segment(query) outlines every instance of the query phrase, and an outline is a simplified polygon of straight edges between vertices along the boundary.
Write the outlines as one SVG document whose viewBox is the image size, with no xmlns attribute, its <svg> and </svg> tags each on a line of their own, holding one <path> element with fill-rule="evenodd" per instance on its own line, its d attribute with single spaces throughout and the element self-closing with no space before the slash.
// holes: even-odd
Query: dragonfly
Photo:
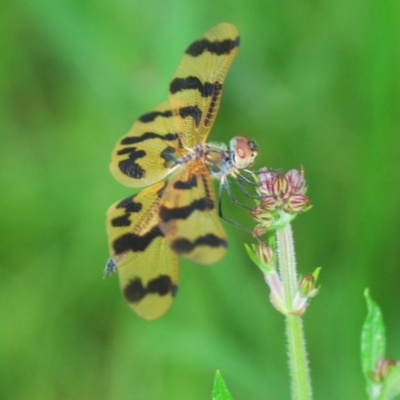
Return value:
<svg viewBox="0 0 400 400">
<path fill-rule="evenodd" d="M 255 161 L 258 151 L 255 142 L 244 136 L 236 136 L 231 140 L 229 149 L 225 144 L 206 143 L 220 104 L 225 78 L 231 64 L 237 53 L 240 41 L 237 27 L 228 23 L 220 23 L 207 31 L 186 49 L 169 84 L 168 99 L 139 117 L 127 134 L 118 141 L 112 153 L 110 169 L 112 174 L 120 183 L 133 188 L 146 187 L 139 192 L 114 204 L 108 209 L 106 221 L 109 246 L 111 256 L 106 264 L 105 275 L 118 271 L 121 290 L 126 301 L 139 316 L 148 320 L 153 320 L 163 315 L 171 305 L 177 293 L 179 276 L 178 256 L 200 264 L 211 264 L 220 260 L 226 252 L 228 243 L 226 234 L 219 218 L 222 214 L 221 207 L 217 207 L 213 179 L 220 181 L 219 203 L 224 189 L 231 193 L 228 178 L 233 177 L 237 182 L 242 177 L 242 173 Z"/>
</svg>

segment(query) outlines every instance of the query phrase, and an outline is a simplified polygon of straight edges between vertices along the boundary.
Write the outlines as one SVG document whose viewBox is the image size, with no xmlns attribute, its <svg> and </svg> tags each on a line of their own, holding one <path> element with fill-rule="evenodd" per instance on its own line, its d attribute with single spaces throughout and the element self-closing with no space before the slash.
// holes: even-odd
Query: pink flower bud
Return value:
<svg viewBox="0 0 400 400">
<path fill-rule="evenodd" d="M 289 198 L 285 206 L 285 211 L 299 213 L 306 211 L 311 207 L 309 203 L 310 203 L 309 198 L 306 196 L 302 194 L 294 194 L 289 197 Z"/>
<path fill-rule="evenodd" d="M 386 359 L 382 357 L 378 359 L 377 363 L 373 372 L 371 372 L 371 377 L 374 381 L 378 382 L 382 382 L 386 377 L 393 366 L 397 365 L 396 361 L 392 359 Z"/>
</svg>

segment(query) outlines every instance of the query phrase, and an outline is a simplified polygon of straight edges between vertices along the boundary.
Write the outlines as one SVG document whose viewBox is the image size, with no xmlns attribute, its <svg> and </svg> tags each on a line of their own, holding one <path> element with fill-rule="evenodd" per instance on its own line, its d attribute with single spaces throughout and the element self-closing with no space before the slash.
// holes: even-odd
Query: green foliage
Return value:
<svg viewBox="0 0 400 400">
<path fill-rule="evenodd" d="M 379 307 L 371 298 L 367 289 L 365 295 L 368 311 L 366 318 L 363 325 L 361 339 L 361 349 L 362 367 L 366 380 L 366 389 L 370 400 L 389 400 L 394 398 L 400 394 L 400 365 L 395 365 L 393 360 L 385 360 L 386 342 L 386 335 L 385 328 L 381 311 Z"/>
<path fill-rule="evenodd" d="M 359 359 L 359 334 L 365 309 L 359 294 L 368 285 L 391 323 L 389 352 L 398 355 L 400 331 L 398 316 L 400 270 L 398 165 L 400 138 L 398 131 L 400 3 L 393 0 L 372 2 L 335 0 L 308 2 L 182 0 L 170 1 L 4 0 L 0 6 L 0 210 L 0 322 L 0 398 L 5 400 L 136 399 L 202 399 L 210 397 L 209 373 L 219 368 L 225 373 L 236 399 L 288 399 L 289 383 L 281 316 L 270 306 L 268 290 L 259 271 L 243 252 L 243 242 L 250 243 L 250 235 L 225 224 L 230 241 L 227 256 L 218 264 L 204 268 L 181 260 L 180 289 L 175 303 L 165 317 L 152 323 L 139 320 L 121 298 L 116 274 L 103 281 L 103 270 L 108 254 L 105 232 L 105 210 L 114 202 L 134 193 L 113 180 L 107 168 L 112 148 L 138 116 L 166 98 L 168 82 L 186 46 L 208 28 L 224 20 L 236 24 L 241 34 L 241 48 L 227 78 L 220 110 L 209 140 L 227 142 L 235 134 L 246 134 L 259 142 L 260 154 L 257 166 L 287 169 L 304 165 L 313 209 L 293 223 L 299 269 L 303 275 L 322 264 L 322 290 L 306 313 L 305 325 L 315 399 L 365 399 Z M 251 227 L 247 213 L 224 199 L 225 215 Z"/>
<path fill-rule="evenodd" d="M 379 400 L 390 400 L 395 398 L 400 395 L 400 365 L 395 365 L 397 366 L 392 367 L 388 374 L 383 384 L 382 390 L 382 394 Z"/>
<path fill-rule="evenodd" d="M 213 400 L 233 400 L 233 399 L 228 390 L 220 372 L 218 371 L 217 370 L 215 377 L 213 392 L 212 396 Z"/>
<path fill-rule="evenodd" d="M 363 372 L 367 379 L 370 378 L 370 374 L 375 368 L 379 359 L 385 356 L 386 346 L 386 333 L 381 311 L 377 304 L 371 299 L 368 289 L 365 293 L 365 295 L 368 311 L 366 318 L 363 325 L 361 339 L 361 351 Z"/>
<path fill-rule="evenodd" d="M 367 392 L 372 400 L 377 384 L 375 380 L 371 379 L 371 375 L 378 363 L 378 360 L 385 356 L 386 344 L 386 334 L 381 311 L 376 303 L 371 298 L 367 289 L 365 295 L 368 311 L 362 330 L 361 341 L 361 349 L 362 367 L 367 383 Z"/>
</svg>

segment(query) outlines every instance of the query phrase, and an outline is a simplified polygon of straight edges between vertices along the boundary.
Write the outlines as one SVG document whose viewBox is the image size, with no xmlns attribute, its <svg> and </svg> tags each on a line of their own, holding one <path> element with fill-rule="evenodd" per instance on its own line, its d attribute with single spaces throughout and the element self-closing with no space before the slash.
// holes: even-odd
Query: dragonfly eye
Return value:
<svg viewBox="0 0 400 400">
<path fill-rule="evenodd" d="M 247 168 L 253 164 L 258 154 L 258 149 L 256 143 L 248 138 L 244 136 L 237 136 L 230 141 L 230 148 L 235 166 L 239 169 Z"/>
</svg>

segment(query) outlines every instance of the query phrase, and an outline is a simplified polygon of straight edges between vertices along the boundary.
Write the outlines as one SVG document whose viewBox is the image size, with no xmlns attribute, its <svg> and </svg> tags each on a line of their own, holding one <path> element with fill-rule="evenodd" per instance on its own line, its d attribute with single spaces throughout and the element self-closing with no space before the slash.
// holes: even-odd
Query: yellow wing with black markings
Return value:
<svg viewBox="0 0 400 400">
<path fill-rule="evenodd" d="M 197 144 L 205 141 L 212 126 L 219 107 L 225 78 L 229 68 L 237 53 L 240 41 L 238 30 L 234 25 L 227 23 L 221 23 L 207 31 L 203 36 L 191 44 L 186 50 L 175 73 L 172 78 L 169 89 L 169 100 L 171 108 L 176 117 L 176 124 L 179 132 L 182 136 L 182 141 L 186 147 L 191 148 Z"/>
<path fill-rule="evenodd" d="M 175 73 L 172 78 L 169 89 L 169 100 L 159 105 L 139 118 L 128 133 L 117 144 L 112 154 L 112 159 L 110 168 L 113 175 L 118 181 L 127 186 L 136 187 L 146 186 L 159 181 L 167 176 L 176 164 L 171 159 L 171 154 L 178 158 L 197 144 L 205 141 L 214 121 L 221 99 L 224 79 L 231 64 L 237 53 L 239 42 L 239 34 L 235 26 L 227 23 L 222 23 L 207 31 L 202 37 L 191 44 L 186 50 Z"/>
<path fill-rule="evenodd" d="M 164 234 L 167 242 L 174 251 L 192 261 L 203 264 L 211 264 L 221 259 L 225 255 L 227 244 L 226 235 L 216 212 L 214 188 L 210 175 L 202 159 L 191 162 L 177 171 L 167 183 L 163 191 L 159 214 L 160 222 L 160 229 Z"/>
<path fill-rule="evenodd" d="M 159 220 L 160 194 L 165 185 L 163 181 L 111 206 L 107 213 L 107 231 L 109 240 L 111 257 L 117 268 L 118 272 L 121 290 L 126 300 L 136 313 L 144 318 L 149 320 L 157 318 L 166 312 L 170 306 L 176 293 L 178 285 L 178 256 L 167 243 L 164 236 L 159 227 Z"/>
<path fill-rule="evenodd" d="M 186 50 L 175 73 L 172 78 L 169 89 L 169 100 L 162 103 L 149 112 L 141 116 L 134 124 L 129 132 L 117 144 L 113 152 L 110 168 L 113 175 L 118 181 L 127 186 L 136 187 L 146 186 L 159 181 L 167 176 L 176 165 L 173 159 L 178 159 L 197 144 L 205 141 L 211 128 L 217 112 L 222 95 L 223 83 L 230 65 L 236 55 L 239 44 L 239 35 L 235 26 L 227 23 L 222 23 L 209 30 L 199 39 L 191 44 Z"/>
<path fill-rule="evenodd" d="M 196 146 L 204 143 L 213 124 L 221 99 L 224 80 L 228 70 L 238 50 L 240 36 L 234 25 L 223 23 L 212 28 L 187 48 L 170 83 L 168 99 L 138 119 L 127 134 L 119 141 L 113 151 L 110 168 L 113 175 L 122 184 L 133 187 L 152 185 L 137 194 L 119 202 L 110 207 L 107 213 L 107 228 L 111 257 L 106 268 L 106 275 L 118 269 L 121 290 L 127 302 L 143 319 L 154 319 L 164 314 L 171 304 L 178 288 L 178 254 L 198 263 L 209 264 L 217 261 L 225 255 L 227 244 L 226 235 L 216 212 L 215 195 L 210 173 L 203 158 L 206 146 Z M 171 178 L 165 182 L 161 181 L 171 173 Z"/>
<path fill-rule="evenodd" d="M 168 101 L 166 101 L 142 116 L 134 123 L 129 133 L 119 140 L 113 151 L 111 160 L 110 169 L 114 177 L 121 183 L 127 186 L 136 187 L 140 187 L 149 185 L 159 181 L 164 178 L 174 168 L 175 164 L 171 159 L 171 155 L 178 159 L 182 152 L 182 148 L 177 130 L 176 131 L 175 117 L 172 112 Z"/>
</svg>

